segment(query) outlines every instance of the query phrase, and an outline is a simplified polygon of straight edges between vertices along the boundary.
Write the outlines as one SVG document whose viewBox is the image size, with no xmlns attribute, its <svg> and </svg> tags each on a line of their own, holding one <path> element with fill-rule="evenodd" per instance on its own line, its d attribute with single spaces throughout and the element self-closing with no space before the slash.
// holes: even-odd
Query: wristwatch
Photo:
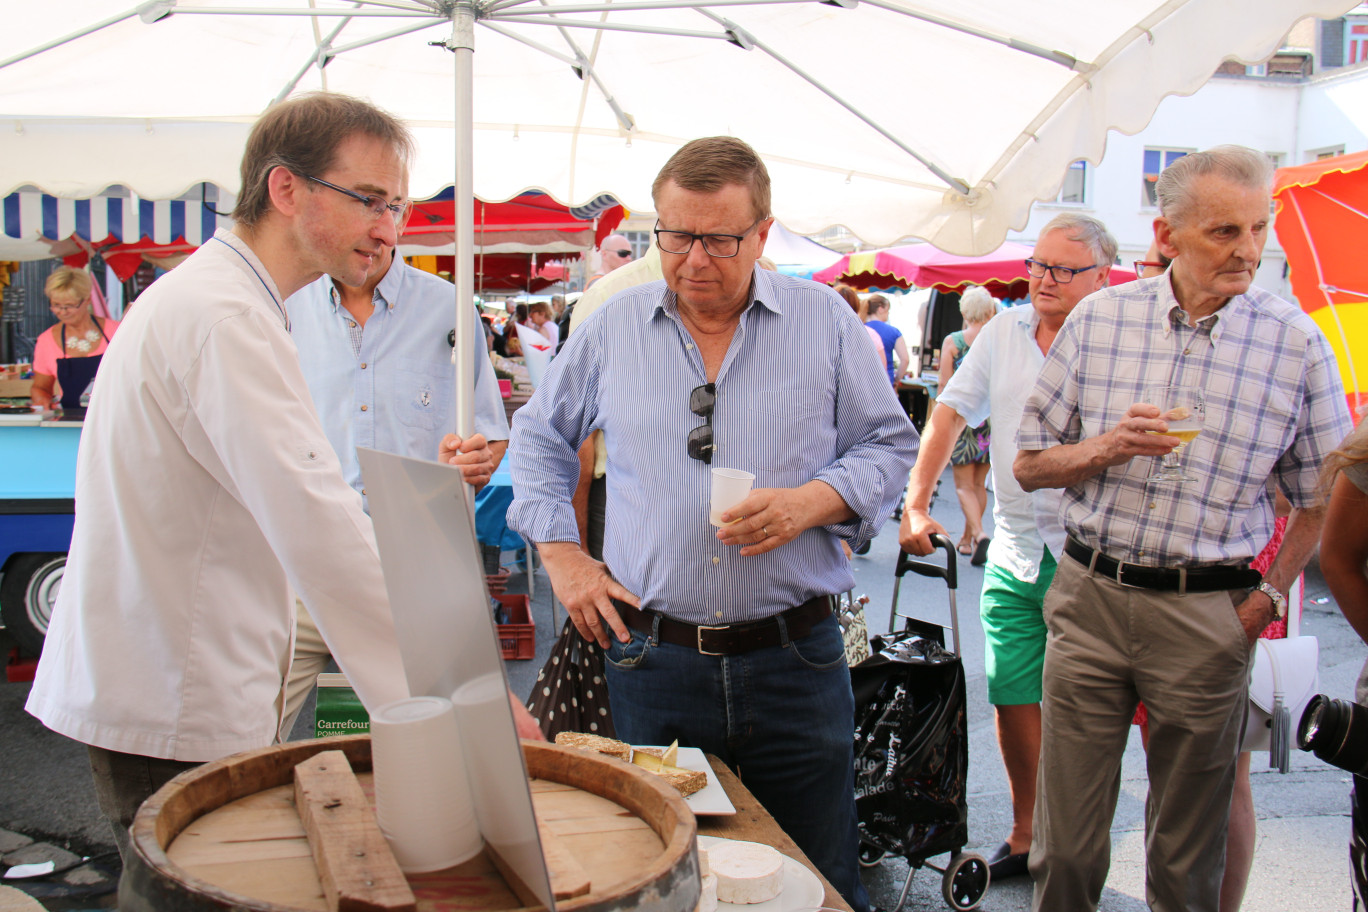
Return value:
<svg viewBox="0 0 1368 912">
<path fill-rule="evenodd" d="M 1265 580 L 1257 586 L 1257 590 L 1263 592 L 1272 602 L 1276 610 L 1276 614 L 1278 618 L 1284 618 L 1287 616 L 1288 604 L 1286 597 L 1273 586 Z"/>
</svg>

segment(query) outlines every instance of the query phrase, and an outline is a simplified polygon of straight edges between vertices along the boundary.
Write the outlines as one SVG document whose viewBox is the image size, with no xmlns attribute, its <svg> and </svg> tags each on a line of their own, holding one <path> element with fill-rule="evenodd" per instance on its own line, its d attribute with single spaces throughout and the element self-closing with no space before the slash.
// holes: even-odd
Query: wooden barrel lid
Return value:
<svg viewBox="0 0 1368 912">
<path fill-rule="evenodd" d="M 143 804 L 132 826 L 132 852 L 120 889 L 120 908 L 130 912 L 200 912 L 231 909 L 258 912 L 327 912 L 320 880 L 294 801 L 293 767 L 322 750 L 343 750 L 366 791 L 370 794 L 370 736 L 359 735 L 287 743 L 214 761 L 177 777 Z M 656 777 L 620 761 L 550 744 L 523 742 L 539 826 L 550 830 L 590 877 L 590 893 L 555 903 L 567 912 L 691 912 L 697 902 L 699 885 L 695 848 L 696 820 L 680 795 Z M 523 906 L 486 856 L 445 871 L 408 877 L 421 911 L 514 910 Z"/>
</svg>

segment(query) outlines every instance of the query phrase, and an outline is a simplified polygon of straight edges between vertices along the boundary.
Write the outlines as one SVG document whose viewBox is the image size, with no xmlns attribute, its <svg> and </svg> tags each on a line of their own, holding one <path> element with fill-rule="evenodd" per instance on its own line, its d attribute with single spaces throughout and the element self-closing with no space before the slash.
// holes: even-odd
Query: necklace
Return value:
<svg viewBox="0 0 1368 912">
<path fill-rule="evenodd" d="M 68 337 L 65 342 L 66 349 L 73 349 L 83 353 L 88 352 L 97 344 L 102 337 L 98 327 L 93 327 L 82 336 Z"/>
</svg>

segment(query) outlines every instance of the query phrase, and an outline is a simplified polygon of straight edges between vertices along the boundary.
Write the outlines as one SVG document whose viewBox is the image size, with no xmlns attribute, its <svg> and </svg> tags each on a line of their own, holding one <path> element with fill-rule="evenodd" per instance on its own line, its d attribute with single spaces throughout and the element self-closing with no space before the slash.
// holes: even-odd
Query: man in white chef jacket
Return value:
<svg viewBox="0 0 1368 912">
<path fill-rule="evenodd" d="M 368 709 L 409 696 L 372 529 L 316 416 L 289 332 L 285 298 L 324 273 L 359 286 L 384 248 L 393 247 L 405 204 L 412 139 L 404 125 L 362 100 L 317 93 L 274 106 L 253 128 L 242 163 L 242 187 L 232 231 L 221 231 L 142 295 L 120 330 L 128 339 L 104 355 L 101 388 L 87 415 L 77 465 L 75 528 L 64 581 L 27 709 L 51 729 L 89 745 L 97 796 L 125 854 L 129 824 L 139 804 L 169 778 L 191 765 L 274 743 L 294 638 L 294 591 L 309 604 L 331 650 Z"/>
</svg>

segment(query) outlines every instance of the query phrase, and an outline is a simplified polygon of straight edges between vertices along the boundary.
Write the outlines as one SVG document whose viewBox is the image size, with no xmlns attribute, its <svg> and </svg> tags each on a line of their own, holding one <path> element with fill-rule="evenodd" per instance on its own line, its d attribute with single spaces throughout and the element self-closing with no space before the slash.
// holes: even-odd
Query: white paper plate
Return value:
<svg viewBox="0 0 1368 912">
<path fill-rule="evenodd" d="M 684 799 L 695 814 L 709 816 L 733 815 L 737 812 L 708 762 L 702 750 L 697 748 L 679 747 L 676 765 L 680 768 L 704 772 L 707 777 L 707 786 Z"/>
<path fill-rule="evenodd" d="M 788 856 L 784 856 L 784 883 L 782 891 L 776 898 L 765 902 L 752 904 L 735 904 L 719 901 L 719 910 L 739 910 L 743 912 L 797 912 L 797 910 L 816 909 L 824 906 L 825 890 L 819 878 L 802 863 Z M 732 841 L 700 834 L 697 838 L 700 846 L 707 848 L 712 844 Z"/>
</svg>

